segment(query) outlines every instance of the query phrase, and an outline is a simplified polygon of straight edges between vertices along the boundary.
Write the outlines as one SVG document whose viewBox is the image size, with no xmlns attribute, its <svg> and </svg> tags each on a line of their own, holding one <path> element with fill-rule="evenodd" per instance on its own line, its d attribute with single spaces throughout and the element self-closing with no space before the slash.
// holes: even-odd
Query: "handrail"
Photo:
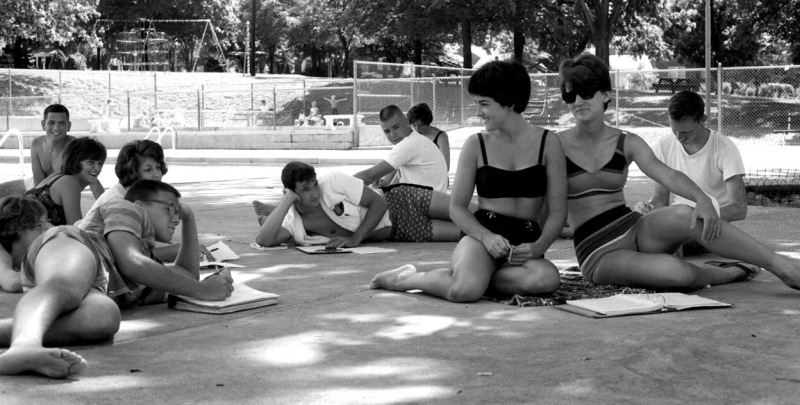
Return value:
<svg viewBox="0 0 800 405">
<path fill-rule="evenodd" d="M 20 177 L 24 177 L 25 172 L 24 169 L 24 151 L 23 138 L 21 132 L 15 128 L 11 128 L 6 132 L 0 140 L 0 148 L 4 144 L 7 139 L 12 135 L 17 136 L 20 155 L 19 154 L 20 170 Z"/>
</svg>

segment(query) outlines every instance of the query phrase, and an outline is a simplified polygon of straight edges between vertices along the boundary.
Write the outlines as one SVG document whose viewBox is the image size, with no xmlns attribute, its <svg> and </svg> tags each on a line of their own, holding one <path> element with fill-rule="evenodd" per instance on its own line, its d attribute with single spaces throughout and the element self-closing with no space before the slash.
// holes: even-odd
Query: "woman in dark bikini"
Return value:
<svg viewBox="0 0 800 405">
<path fill-rule="evenodd" d="M 752 263 L 773 272 L 792 288 L 800 288 L 800 269 L 792 260 L 776 254 L 737 228 L 721 221 L 708 196 L 685 175 L 668 167 L 657 159 L 649 146 L 639 136 L 608 126 L 604 121 L 604 113 L 611 98 L 611 83 L 608 66 L 593 54 L 582 54 L 576 58 L 563 61 L 560 67 L 560 83 L 562 95 L 576 121 L 575 127 L 559 133 L 567 160 L 569 223 L 573 226 L 576 255 L 584 278 L 594 283 L 661 289 L 694 289 L 752 278 L 759 271 L 756 267 L 739 263 L 733 266 L 721 267 L 707 263 L 701 267 L 672 255 L 683 242 L 694 240 L 716 254 Z M 671 192 L 696 202 L 695 208 L 684 205 L 675 205 L 657 209 L 644 216 L 628 209 L 623 191 L 628 173 L 628 167 L 634 161 L 645 174 L 665 187 Z"/>
<path fill-rule="evenodd" d="M 63 157 L 61 172 L 50 175 L 32 189 L 25 193 L 25 197 L 35 199 L 41 202 L 47 210 L 48 222 L 55 226 L 62 225 L 71 225 L 83 218 L 80 207 L 81 193 L 88 185 L 98 182 L 97 178 L 101 171 L 106 157 L 106 147 L 94 138 L 82 137 L 71 140 L 67 145 Z"/>
<path fill-rule="evenodd" d="M 433 118 L 432 111 L 426 103 L 421 103 L 414 106 L 408 111 L 407 116 L 409 123 L 415 131 L 428 138 L 437 145 L 444 157 L 446 162 L 448 171 L 450 170 L 450 151 L 449 138 L 447 133 L 431 125 Z"/>
<path fill-rule="evenodd" d="M 457 244 L 451 260 L 451 267 L 418 274 L 412 264 L 378 274 L 372 281 L 371 287 L 400 291 L 416 289 L 455 302 L 469 302 L 478 300 L 488 291 L 492 294 L 506 296 L 550 293 L 558 288 L 560 280 L 556 266 L 542 257 L 562 229 L 566 218 L 566 186 L 564 154 L 557 137 L 541 128 L 530 125 L 521 115 L 527 105 L 530 94 L 530 79 L 524 67 L 514 62 L 495 61 L 485 65 L 471 76 L 468 88 L 478 106 L 478 116 L 484 120 L 486 131 L 467 138 L 460 155 L 450 206 L 450 216 L 466 235 Z M 473 213 L 467 208 L 477 186 L 479 211 Z M 551 209 L 542 227 L 538 223 L 545 200 Z"/>
</svg>

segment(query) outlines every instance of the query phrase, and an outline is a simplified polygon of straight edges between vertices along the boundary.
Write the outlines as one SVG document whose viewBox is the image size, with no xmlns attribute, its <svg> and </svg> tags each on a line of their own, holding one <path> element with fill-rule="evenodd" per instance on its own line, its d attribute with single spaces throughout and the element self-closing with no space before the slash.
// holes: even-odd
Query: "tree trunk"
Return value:
<svg viewBox="0 0 800 405">
<path fill-rule="evenodd" d="M 276 45 L 273 44 L 268 47 L 268 52 L 269 52 L 268 56 L 269 60 L 268 59 L 269 65 L 269 73 L 274 75 L 275 71 L 275 59 Z"/>
<path fill-rule="evenodd" d="M 593 43 L 595 47 L 595 52 L 597 57 L 604 61 L 605 64 L 610 67 L 610 49 L 609 51 L 610 44 L 610 40 L 608 35 L 599 35 L 598 31 L 598 36 L 594 39 Z"/>
<path fill-rule="evenodd" d="M 345 73 L 344 77 L 350 76 L 346 73 L 350 70 L 350 46 L 351 41 L 348 41 L 344 34 L 340 31 L 338 34 L 340 42 L 342 46 L 343 52 L 343 60 L 342 65 L 341 72 Z"/>
<path fill-rule="evenodd" d="M 422 63 L 422 41 L 418 39 L 415 39 L 413 43 L 414 49 L 414 64 L 417 65 L 421 65 Z"/>
<path fill-rule="evenodd" d="M 472 68 L 471 35 L 471 21 L 467 19 L 463 19 L 461 26 L 461 32 L 463 52 L 463 67 L 468 69 Z"/>
<path fill-rule="evenodd" d="M 513 36 L 513 43 L 514 59 L 521 64 L 523 62 L 525 41 L 526 41 L 523 29 L 523 27 L 526 11 L 525 4 L 526 6 L 526 0 L 515 0 L 515 6 Z"/>
<path fill-rule="evenodd" d="M 524 34 L 519 26 L 514 31 L 513 35 L 514 35 L 513 39 L 514 51 L 514 58 L 517 62 L 522 63 L 523 61 L 525 41 L 526 41 Z"/>
</svg>

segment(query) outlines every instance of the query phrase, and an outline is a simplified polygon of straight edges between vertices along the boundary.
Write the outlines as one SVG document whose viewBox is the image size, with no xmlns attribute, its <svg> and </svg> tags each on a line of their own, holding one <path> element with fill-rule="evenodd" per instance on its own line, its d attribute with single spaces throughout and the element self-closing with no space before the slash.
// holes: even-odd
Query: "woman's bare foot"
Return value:
<svg viewBox="0 0 800 405">
<path fill-rule="evenodd" d="M 0 375 L 14 375 L 29 372 L 37 373 L 52 378 L 64 378 L 82 372 L 87 366 L 86 361 L 79 355 L 66 349 L 54 348 L 32 347 L 13 348 L 13 347 L 0 355 Z"/>
<path fill-rule="evenodd" d="M 402 286 L 403 281 L 417 272 L 415 266 L 408 264 L 395 269 L 382 272 L 376 275 L 372 280 L 370 284 L 370 288 L 375 289 L 384 289 L 396 291 L 407 291 L 408 289 Z"/>
</svg>

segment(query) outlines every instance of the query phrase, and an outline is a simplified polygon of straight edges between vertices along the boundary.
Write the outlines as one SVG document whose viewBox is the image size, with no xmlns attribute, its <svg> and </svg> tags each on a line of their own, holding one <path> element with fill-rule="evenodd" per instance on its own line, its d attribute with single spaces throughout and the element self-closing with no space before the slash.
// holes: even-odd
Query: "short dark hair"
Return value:
<svg viewBox="0 0 800 405">
<path fill-rule="evenodd" d="M 166 174 L 168 170 L 165 162 L 163 149 L 160 144 L 149 140 L 135 140 L 125 144 L 120 150 L 115 165 L 115 173 L 123 187 L 130 187 L 138 178 L 138 169 L 144 159 L 151 158 L 157 163 L 162 175 Z"/>
<path fill-rule="evenodd" d="M 599 91 L 607 92 L 612 90 L 610 74 L 607 64 L 598 57 L 592 54 L 584 53 L 573 59 L 566 59 L 561 62 L 559 68 L 560 89 L 562 93 L 566 93 L 566 86 L 568 82 L 573 90 L 580 88 L 595 88 Z M 608 105 L 610 100 L 604 104 L 604 110 Z"/>
<path fill-rule="evenodd" d="M 391 119 L 396 114 L 404 115 L 401 109 L 395 105 L 389 105 L 380 110 L 379 117 L 380 122 L 385 122 Z"/>
<path fill-rule="evenodd" d="M 407 114 L 407 118 L 410 124 L 420 119 L 424 125 L 430 125 L 433 120 L 433 115 L 431 110 L 429 106 L 425 103 L 419 103 L 411 108 Z"/>
<path fill-rule="evenodd" d="M 674 120 L 679 120 L 686 117 L 690 117 L 699 122 L 703 117 L 705 113 L 705 107 L 703 99 L 699 94 L 691 91 L 680 91 L 673 95 L 669 100 L 668 111 L 670 118 Z"/>
<path fill-rule="evenodd" d="M 316 173 L 314 167 L 303 162 L 297 161 L 292 161 L 285 165 L 281 174 L 281 179 L 283 186 L 287 189 L 294 191 L 298 182 L 304 182 L 316 177 Z"/>
<path fill-rule="evenodd" d="M 16 195 L 0 198 L 0 244 L 10 255 L 12 243 L 19 239 L 19 234 L 21 231 L 35 228 L 42 217 L 47 213 L 45 208 L 42 203 L 37 200 Z"/>
<path fill-rule="evenodd" d="M 530 78 L 526 69 L 516 61 L 508 60 L 506 61 L 493 61 L 486 64 L 473 73 L 469 80 L 468 87 L 468 92 L 473 95 L 488 97 L 505 107 L 513 107 L 514 112 L 521 113 L 527 108 L 530 97 L 531 87 Z"/>
<path fill-rule="evenodd" d="M 69 110 L 63 105 L 59 104 L 55 103 L 57 104 L 52 104 L 46 107 L 43 113 L 43 120 L 46 120 L 47 118 L 48 113 L 62 113 L 66 114 L 67 121 L 69 121 L 70 117 Z"/>
<path fill-rule="evenodd" d="M 147 179 L 141 179 L 134 182 L 127 191 L 124 197 L 125 200 L 132 202 L 149 200 L 153 198 L 160 192 L 172 193 L 176 198 L 180 198 L 181 196 L 180 192 L 168 183 Z"/>
<path fill-rule="evenodd" d="M 91 137 L 80 137 L 69 141 L 65 148 L 64 155 L 64 160 L 61 169 L 61 173 L 68 175 L 76 174 L 81 172 L 81 162 L 85 160 L 97 160 L 104 163 L 107 156 L 107 152 L 105 146 L 95 138 Z"/>
</svg>

